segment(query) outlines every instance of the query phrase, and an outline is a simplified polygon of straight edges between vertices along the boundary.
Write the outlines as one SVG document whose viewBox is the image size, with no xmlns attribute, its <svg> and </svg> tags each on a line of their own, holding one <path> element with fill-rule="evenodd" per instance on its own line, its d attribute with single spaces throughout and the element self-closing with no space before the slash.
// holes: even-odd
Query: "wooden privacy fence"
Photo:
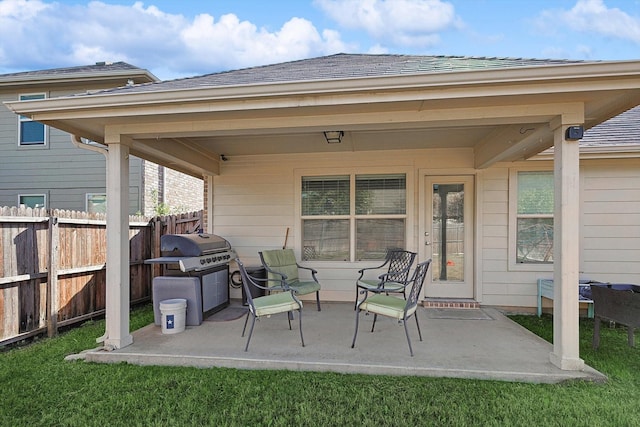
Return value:
<svg viewBox="0 0 640 427">
<path fill-rule="evenodd" d="M 11 207 L 0 207 L 0 345 L 5 345 L 47 332 L 49 336 L 56 334 L 59 328 L 101 315 L 105 313 L 106 259 L 106 223 L 104 215 L 79 212 Z M 158 266 L 145 265 L 143 261 L 160 255 L 160 236 L 164 234 L 192 233 L 202 228 L 202 211 L 183 214 L 150 218 L 132 216 L 129 220 L 130 262 L 130 298 L 132 305 L 151 299 L 151 279 L 160 273 Z"/>
</svg>

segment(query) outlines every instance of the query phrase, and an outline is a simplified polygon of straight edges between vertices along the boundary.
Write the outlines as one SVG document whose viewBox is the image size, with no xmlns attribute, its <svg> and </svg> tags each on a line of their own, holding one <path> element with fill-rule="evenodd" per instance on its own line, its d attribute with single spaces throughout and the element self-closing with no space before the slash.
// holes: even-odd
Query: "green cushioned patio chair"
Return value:
<svg viewBox="0 0 640 427">
<path fill-rule="evenodd" d="M 291 323 L 292 313 L 295 309 L 298 311 L 300 335 L 303 348 L 304 342 L 302 328 L 302 302 L 295 296 L 295 292 L 291 289 L 285 288 L 280 292 L 254 298 L 251 289 L 252 286 L 265 290 L 269 290 L 275 288 L 267 286 L 269 279 L 263 279 L 254 277 L 249 275 L 240 259 L 236 258 L 236 262 L 242 278 L 242 284 L 244 288 L 249 308 L 244 324 L 242 335 L 244 337 L 249 316 L 252 316 L 252 322 L 245 348 L 247 352 L 256 320 L 261 317 L 281 313 L 288 313 L 289 329 L 292 330 Z M 280 284 L 280 281 L 278 281 L 277 288 Z"/>
<path fill-rule="evenodd" d="M 411 356 L 413 357 L 413 351 L 407 327 L 407 321 L 411 316 L 415 316 L 420 341 L 423 341 L 417 316 L 418 301 L 420 294 L 431 260 L 430 259 L 417 265 L 410 281 L 411 289 L 406 300 L 397 296 L 389 295 L 364 289 L 361 293 L 365 296 L 356 304 L 356 320 L 355 331 L 351 348 L 354 348 L 357 336 L 360 312 L 374 313 L 374 317 L 371 332 L 373 332 L 378 315 L 390 317 L 395 319 L 404 325 L 405 332 L 407 339 Z"/>
<path fill-rule="evenodd" d="M 406 288 L 409 281 L 409 275 L 411 267 L 416 257 L 416 253 L 408 251 L 396 249 L 390 249 L 387 253 L 384 263 L 376 267 L 364 268 L 358 271 L 360 274 L 356 282 L 356 304 L 358 299 L 358 293 L 362 290 L 366 290 L 389 293 L 402 293 L 406 299 Z M 364 277 L 370 270 L 379 270 L 387 266 L 387 271 L 374 279 Z"/>
<path fill-rule="evenodd" d="M 316 292 L 317 311 L 321 311 L 319 293 L 321 287 L 317 277 L 317 273 L 316 269 L 300 266 L 297 262 L 295 255 L 292 249 L 278 249 L 276 250 L 267 250 L 259 252 L 260 259 L 268 274 L 268 279 L 274 282 L 280 282 L 279 287 L 288 287 L 294 290 L 297 295 L 304 295 Z M 299 274 L 299 269 L 308 270 L 311 275 L 311 280 L 301 280 Z"/>
</svg>

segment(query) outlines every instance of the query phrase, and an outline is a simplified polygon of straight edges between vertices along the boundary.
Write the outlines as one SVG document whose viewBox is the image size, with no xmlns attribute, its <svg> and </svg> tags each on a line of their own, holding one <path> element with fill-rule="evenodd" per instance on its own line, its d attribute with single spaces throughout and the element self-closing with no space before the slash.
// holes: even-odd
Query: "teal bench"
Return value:
<svg viewBox="0 0 640 427">
<path fill-rule="evenodd" d="M 552 300 L 554 299 L 554 283 L 552 279 L 538 279 L 537 284 L 538 291 L 537 302 L 537 314 L 539 318 L 542 313 L 542 297 Z M 579 302 L 588 304 L 587 313 L 588 318 L 594 318 L 594 305 L 593 300 L 583 296 L 582 288 L 589 288 L 591 281 L 585 281 L 581 280 L 579 283 L 579 292 L 578 294 Z"/>
</svg>

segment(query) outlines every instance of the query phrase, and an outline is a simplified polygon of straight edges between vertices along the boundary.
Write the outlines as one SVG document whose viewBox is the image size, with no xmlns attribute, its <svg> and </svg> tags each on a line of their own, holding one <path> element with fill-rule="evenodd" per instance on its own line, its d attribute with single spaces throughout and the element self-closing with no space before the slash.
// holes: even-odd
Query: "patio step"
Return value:
<svg viewBox="0 0 640 427">
<path fill-rule="evenodd" d="M 480 309 L 480 304 L 476 301 L 472 299 L 431 298 L 425 298 L 422 302 L 423 307 L 428 308 L 448 308 L 471 309 Z"/>
</svg>

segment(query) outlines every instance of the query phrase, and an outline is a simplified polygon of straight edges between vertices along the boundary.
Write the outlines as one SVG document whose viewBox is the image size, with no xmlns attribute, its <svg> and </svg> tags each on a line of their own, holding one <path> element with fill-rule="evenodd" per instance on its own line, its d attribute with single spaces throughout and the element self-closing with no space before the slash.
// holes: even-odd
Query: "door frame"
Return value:
<svg viewBox="0 0 640 427">
<path fill-rule="evenodd" d="M 472 207 L 470 215 L 470 223 L 473 228 L 470 233 L 469 238 L 472 240 L 467 243 L 472 252 L 466 261 L 470 263 L 466 280 L 470 280 L 471 292 L 471 298 L 481 303 L 479 296 L 481 287 L 477 273 L 478 269 L 479 243 L 480 239 L 478 223 L 479 189 L 479 181 L 477 171 L 470 169 L 460 169 L 455 171 L 458 173 L 452 174 L 452 170 L 432 169 L 419 170 L 418 201 L 418 232 L 416 241 L 418 256 L 421 261 L 427 260 L 429 252 L 425 246 L 427 213 L 431 211 L 428 209 L 426 203 L 432 200 L 426 195 L 427 187 L 426 183 L 427 179 L 442 179 L 445 181 L 449 181 L 457 179 L 464 180 L 469 180 L 472 188 L 472 192 L 469 196 Z M 426 295 L 427 289 L 431 282 L 431 273 L 426 279 L 422 297 Z"/>
</svg>

